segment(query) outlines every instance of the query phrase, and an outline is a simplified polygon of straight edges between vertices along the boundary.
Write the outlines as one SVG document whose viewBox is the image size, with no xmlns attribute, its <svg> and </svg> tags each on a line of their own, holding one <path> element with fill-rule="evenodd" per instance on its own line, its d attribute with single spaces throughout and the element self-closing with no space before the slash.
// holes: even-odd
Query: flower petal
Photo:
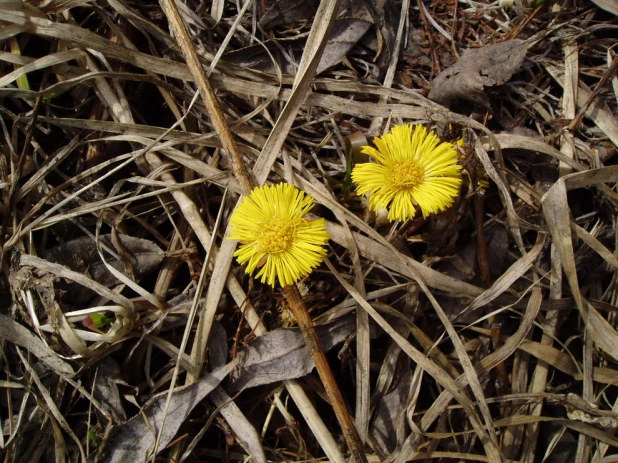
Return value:
<svg viewBox="0 0 618 463">
<path fill-rule="evenodd" d="M 283 183 L 273 186 L 266 186 L 255 188 L 250 195 L 243 198 L 230 219 L 230 233 L 227 239 L 239 240 L 242 244 L 234 254 L 240 264 L 246 264 L 246 273 L 252 274 L 257 268 L 261 267 L 256 276 L 261 282 L 274 286 L 276 281 L 283 286 L 291 285 L 308 274 L 321 263 L 326 253 L 324 246 L 330 239 L 325 227 L 326 223 L 325 219 L 309 220 L 303 218 L 315 204 L 313 198 L 291 185 Z M 281 238 L 276 234 L 282 230 L 290 235 L 284 235 L 285 239 L 291 236 L 290 244 L 283 245 L 283 250 L 277 249 L 277 252 L 269 252 L 267 243 L 273 243 L 265 238 L 270 232 L 276 238 Z"/>
<path fill-rule="evenodd" d="M 452 205 L 459 194 L 461 183 L 461 167 L 458 163 L 457 149 L 453 144 L 440 141 L 435 132 L 428 132 L 426 128 L 420 125 L 403 124 L 392 128 L 391 132 L 374 139 L 375 148 L 368 146 L 363 147 L 362 152 L 372 157 L 376 162 L 355 165 L 351 176 L 357 187 L 356 191 L 358 195 L 370 194 L 369 205 L 370 209 L 376 211 L 381 208 L 389 209 L 388 220 L 404 220 L 413 218 L 419 208 L 424 217 L 444 210 Z"/>
</svg>

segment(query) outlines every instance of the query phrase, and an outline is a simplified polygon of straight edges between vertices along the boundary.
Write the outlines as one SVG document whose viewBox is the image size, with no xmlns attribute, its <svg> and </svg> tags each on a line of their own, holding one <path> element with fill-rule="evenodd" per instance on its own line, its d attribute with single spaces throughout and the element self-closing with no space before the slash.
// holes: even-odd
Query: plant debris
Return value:
<svg viewBox="0 0 618 463">
<path fill-rule="evenodd" d="M 0 457 L 6 462 L 265 461 L 518 461 L 614 462 L 618 453 L 618 256 L 618 117 L 618 16 L 612 1 L 419 1 L 170 1 L 7 0 L 0 2 L 0 335 L 1 341 Z M 323 218 L 330 238 L 323 263 L 297 283 L 359 436 L 357 448 L 348 448 L 327 394 L 301 332 L 281 290 L 254 280 L 233 258 L 239 244 L 230 238 L 230 217 L 249 186 L 284 183 L 305 191 L 317 203 L 305 219 Z M 422 125 L 453 146 L 453 161 L 461 172 L 461 187 L 444 211 L 390 223 L 379 207 L 369 208 L 370 198 L 356 193 L 352 171 L 369 160 L 358 154 L 401 124 Z"/>
<path fill-rule="evenodd" d="M 492 44 L 476 49 L 467 49 L 454 65 L 443 71 L 433 80 L 431 90 L 427 97 L 439 103 L 449 105 L 457 101 L 466 100 L 475 102 L 484 106 L 489 106 L 489 99 L 485 92 L 485 88 L 504 84 L 519 70 L 525 58 L 529 44 L 522 40 L 515 39 L 509 41 Z"/>
</svg>

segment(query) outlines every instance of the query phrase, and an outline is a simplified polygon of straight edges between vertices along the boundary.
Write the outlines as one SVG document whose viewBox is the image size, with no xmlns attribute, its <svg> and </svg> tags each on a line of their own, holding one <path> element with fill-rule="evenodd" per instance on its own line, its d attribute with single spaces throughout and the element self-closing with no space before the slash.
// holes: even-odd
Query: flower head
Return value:
<svg viewBox="0 0 618 463">
<path fill-rule="evenodd" d="M 262 267 L 256 276 L 273 287 L 277 278 L 282 286 L 291 285 L 308 274 L 321 263 L 326 253 L 324 246 L 329 241 L 329 235 L 325 228 L 325 219 L 310 220 L 304 217 L 314 205 L 313 198 L 290 184 L 283 183 L 273 186 L 264 186 L 255 188 L 250 195 L 244 197 L 234 212 L 230 220 L 231 225 L 229 239 L 240 240 L 241 246 L 234 254 L 240 264 L 247 264 L 246 273 L 251 273 L 258 267 Z"/>
<path fill-rule="evenodd" d="M 451 206 L 458 195 L 461 183 L 461 167 L 458 163 L 457 150 L 453 144 L 442 142 L 434 132 L 428 132 L 422 125 L 405 124 L 393 127 L 391 132 L 373 139 L 377 149 L 369 146 L 363 147 L 362 152 L 374 158 L 375 162 L 356 165 L 352 172 L 352 179 L 357 185 L 357 192 L 360 196 L 370 192 L 369 209 L 376 211 L 382 208 L 389 209 L 388 220 L 405 220 L 415 216 L 417 207 L 421 209 L 423 217 L 442 211 Z"/>
</svg>

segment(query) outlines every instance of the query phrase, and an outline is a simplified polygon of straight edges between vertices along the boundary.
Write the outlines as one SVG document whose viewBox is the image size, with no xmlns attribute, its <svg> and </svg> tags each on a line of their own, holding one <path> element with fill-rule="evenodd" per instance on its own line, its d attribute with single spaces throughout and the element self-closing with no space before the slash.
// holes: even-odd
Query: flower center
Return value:
<svg viewBox="0 0 618 463">
<path fill-rule="evenodd" d="M 390 178 L 393 186 L 396 187 L 409 189 L 417 187 L 422 181 L 425 172 L 423 167 L 418 162 L 405 160 L 407 161 L 396 162 L 393 166 L 392 165 Z"/>
<path fill-rule="evenodd" d="M 293 222 L 288 219 L 279 219 L 275 218 L 270 223 L 265 225 L 262 231 L 262 234 L 259 240 L 259 245 L 264 252 L 271 254 L 279 253 L 288 250 L 292 243 L 294 236 L 295 228 Z"/>
</svg>

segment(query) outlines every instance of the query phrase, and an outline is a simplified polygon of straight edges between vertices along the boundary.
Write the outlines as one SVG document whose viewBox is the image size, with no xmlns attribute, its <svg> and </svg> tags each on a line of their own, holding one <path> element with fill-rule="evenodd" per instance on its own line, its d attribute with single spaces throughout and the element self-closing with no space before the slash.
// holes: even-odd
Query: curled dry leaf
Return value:
<svg viewBox="0 0 618 463">
<path fill-rule="evenodd" d="M 457 100 L 465 100 L 475 102 L 488 107 L 488 99 L 485 93 L 484 88 L 503 84 L 509 80 L 522 64 L 526 55 L 529 45 L 523 40 L 514 39 L 509 41 L 489 45 L 482 48 L 466 50 L 462 56 L 455 64 L 438 75 L 434 80 L 428 97 L 438 103 L 447 105 Z"/>
</svg>

